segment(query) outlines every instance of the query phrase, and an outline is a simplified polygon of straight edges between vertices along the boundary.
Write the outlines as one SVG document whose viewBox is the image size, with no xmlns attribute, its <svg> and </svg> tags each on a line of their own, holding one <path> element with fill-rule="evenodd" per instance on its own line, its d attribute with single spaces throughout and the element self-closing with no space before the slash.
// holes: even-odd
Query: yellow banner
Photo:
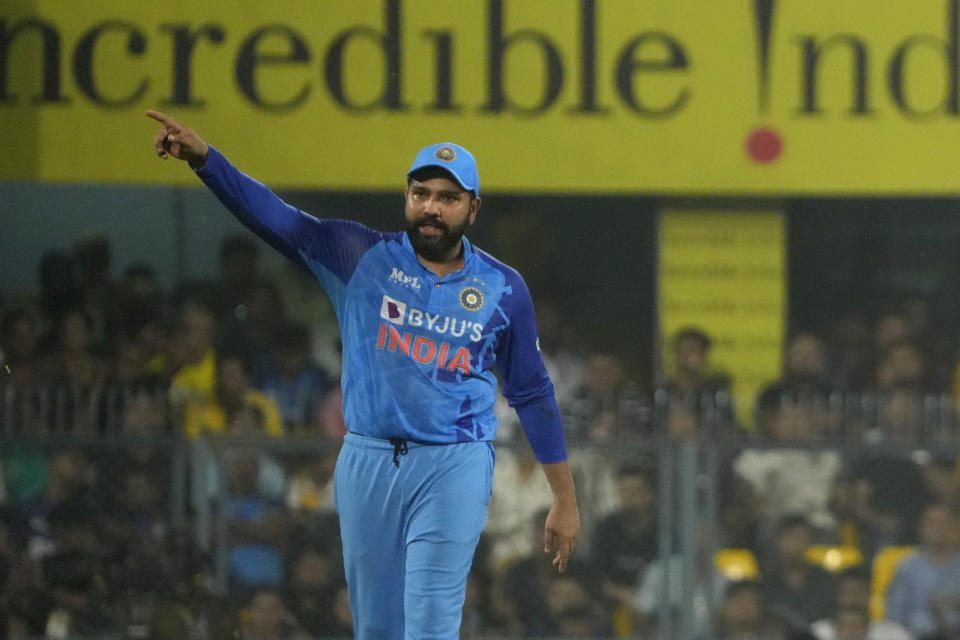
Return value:
<svg viewBox="0 0 960 640">
<path fill-rule="evenodd" d="M 283 3 L 174 0 L 165 3 L 43 0 L 6 0 L 0 8 L 0 178 L 54 181 L 192 182 L 189 172 L 156 162 L 149 147 L 154 127 L 142 114 L 146 108 L 160 108 L 189 124 L 248 172 L 275 186 L 357 189 L 397 189 L 416 148 L 449 139 L 471 148 L 480 161 L 483 188 L 500 191 L 640 193 L 849 194 L 960 193 L 957 165 L 960 136 L 960 0 L 840 2 L 833 0 L 655 0 L 461 0 L 290 0 Z"/>
<path fill-rule="evenodd" d="M 755 396 L 762 386 L 780 377 L 786 307 L 785 224 L 780 212 L 668 210 L 661 214 L 659 236 L 658 303 L 666 369 L 670 371 L 673 364 L 669 347 L 671 336 L 684 327 L 697 327 L 712 339 L 710 363 L 716 371 L 730 376 L 739 417 L 743 424 L 752 426 L 752 412 Z"/>
</svg>

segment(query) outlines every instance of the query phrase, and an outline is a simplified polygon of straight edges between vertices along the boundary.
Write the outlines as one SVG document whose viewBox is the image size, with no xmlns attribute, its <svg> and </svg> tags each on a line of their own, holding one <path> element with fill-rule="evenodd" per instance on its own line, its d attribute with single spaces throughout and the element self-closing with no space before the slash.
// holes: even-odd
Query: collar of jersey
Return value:
<svg viewBox="0 0 960 640">
<path fill-rule="evenodd" d="M 468 240 L 466 236 L 462 236 L 463 248 L 463 253 L 464 263 L 462 268 L 438 279 L 444 280 L 449 278 L 464 271 L 470 263 L 474 255 L 471 244 Z M 432 274 L 436 279 L 436 275 L 431 272 L 418 260 L 407 233 L 401 232 L 403 245 L 413 256 L 417 264 L 424 270 Z"/>
</svg>

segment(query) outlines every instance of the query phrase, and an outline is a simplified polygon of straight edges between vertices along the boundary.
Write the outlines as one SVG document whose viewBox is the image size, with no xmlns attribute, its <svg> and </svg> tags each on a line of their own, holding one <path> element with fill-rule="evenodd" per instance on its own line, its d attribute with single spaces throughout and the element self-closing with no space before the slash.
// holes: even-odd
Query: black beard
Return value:
<svg viewBox="0 0 960 640">
<path fill-rule="evenodd" d="M 407 221 L 404 228 L 416 253 L 423 258 L 429 261 L 438 262 L 444 261 L 452 249 L 457 246 L 469 225 L 469 221 L 465 220 L 463 224 L 453 229 L 438 219 L 426 216 L 414 221 Z M 436 236 L 425 236 L 419 232 L 419 228 L 427 221 L 443 230 L 443 234 Z"/>
</svg>

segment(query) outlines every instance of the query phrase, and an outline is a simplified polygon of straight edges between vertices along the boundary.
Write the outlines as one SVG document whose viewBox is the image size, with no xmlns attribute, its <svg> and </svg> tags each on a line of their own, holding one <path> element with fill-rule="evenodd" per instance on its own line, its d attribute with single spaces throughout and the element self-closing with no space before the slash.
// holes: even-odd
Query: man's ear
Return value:
<svg viewBox="0 0 960 640">
<path fill-rule="evenodd" d="M 481 205 L 481 199 L 478 197 L 476 197 L 471 200 L 469 216 L 469 221 L 470 225 L 474 224 L 478 216 Z"/>
</svg>

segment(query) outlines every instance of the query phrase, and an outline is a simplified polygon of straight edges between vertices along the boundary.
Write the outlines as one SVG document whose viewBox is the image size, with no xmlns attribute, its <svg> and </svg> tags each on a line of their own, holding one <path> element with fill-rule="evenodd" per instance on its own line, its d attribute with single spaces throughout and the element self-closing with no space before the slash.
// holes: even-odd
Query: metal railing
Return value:
<svg viewBox="0 0 960 640">
<path fill-rule="evenodd" d="M 709 638 L 723 595 L 703 586 L 703 560 L 729 544 L 731 532 L 724 530 L 724 508 L 728 508 L 733 480 L 746 452 L 755 459 L 772 452 L 805 452 L 836 460 L 828 478 L 815 478 L 827 488 L 846 479 L 844 466 L 851 460 L 893 460 L 919 470 L 937 460 L 956 460 L 960 453 L 960 433 L 953 396 L 873 393 L 805 398 L 784 396 L 778 405 L 764 407 L 753 430 L 742 429 L 733 419 L 733 403 L 725 396 L 678 400 L 661 393 L 632 404 L 631 415 L 649 420 L 607 440 L 574 439 L 568 443 L 580 499 L 585 534 L 575 556 L 588 567 L 596 556 L 596 526 L 620 507 L 619 470 L 637 463 L 647 464 L 654 478 L 656 556 L 646 560 L 663 568 L 655 615 L 643 617 L 634 603 L 618 601 L 603 589 L 588 594 L 607 615 L 606 637 Z M 230 483 L 226 471 L 236 458 L 252 454 L 262 466 L 258 480 L 274 502 L 284 504 L 290 527 L 304 533 L 299 540 L 284 539 L 281 556 L 287 561 L 308 543 L 337 548 L 336 528 L 318 526 L 332 517 L 323 495 L 332 468 L 310 466 L 317 461 L 334 459 L 338 447 L 321 438 L 234 438 L 219 436 L 188 441 L 168 423 L 163 391 L 104 389 L 85 394 L 54 388 L 5 389 L 0 407 L 0 460 L 8 474 L 24 450 L 39 457 L 49 470 L 57 454 L 68 449 L 86 452 L 94 469 L 86 487 L 101 494 L 116 491 L 113 462 L 130 457 L 135 450 L 150 449 L 166 471 L 163 508 L 170 535 L 189 547 L 193 558 L 202 558 L 206 571 L 189 574 L 192 581 L 202 572 L 212 593 L 226 597 L 237 595 L 236 562 L 231 555 L 237 544 L 232 532 Z M 497 443 L 498 463 L 528 454 L 526 443 Z M 520 637 L 517 629 L 501 622 L 502 610 L 489 613 L 498 623 L 482 637 Z M 512 558 L 486 569 L 494 589 L 501 588 Z M 670 420 L 685 412 L 697 428 L 671 430 Z M 775 528 L 774 516 L 757 520 L 758 538 Z M 21 505 L 8 484 L 7 507 L 13 514 Z M 154 405 L 161 413 L 150 420 L 133 409 L 139 403 L 141 412 Z M 807 514 L 814 517 L 822 507 L 830 518 L 834 505 L 819 502 Z M 864 550 L 864 562 L 868 564 L 873 550 Z M 755 556 L 763 566 L 763 551 L 755 550 Z M 293 479 L 301 483 L 294 498 Z"/>
</svg>

